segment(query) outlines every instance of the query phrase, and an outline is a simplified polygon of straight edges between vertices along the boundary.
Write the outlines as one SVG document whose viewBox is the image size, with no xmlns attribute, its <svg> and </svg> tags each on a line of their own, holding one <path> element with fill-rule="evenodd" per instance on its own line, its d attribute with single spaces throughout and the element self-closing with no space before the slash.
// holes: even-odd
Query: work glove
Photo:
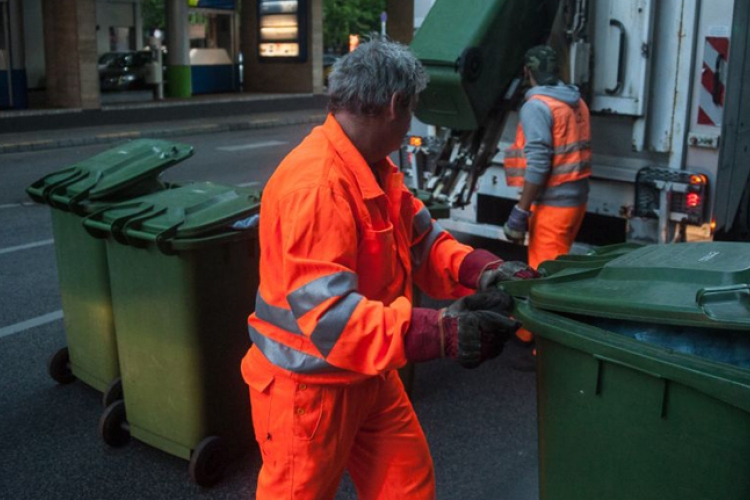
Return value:
<svg viewBox="0 0 750 500">
<path fill-rule="evenodd" d="M 455 359 L 464 368 L 475 368 L 485 361 L 497 357 L 502 351 L 504 343 L 520 327 L 520 323 L 509 317 L 513 304 L 512 298 L 507 294 L 497 289 L 473 294 L 458 300 L 446 308 L 439 310 L 420 308 L 414 308 L 412 314 L 412 322 L 404 340 L 406 359 L 412 362 L 421 362 L 444 357 Z"/>
<path fill-rule="evenodd" d="M 519 261 L 504 261 L 489 251 L 482 249 L 476 249 L 466 255 L 459 269 L 459 282 L 466 287 L 482 291 L 496 288 L 499 283 L 505 281 L 512 281 L 539 278 L 540 274 L 524 263 Z"/>
<path fill-rule="evenodd" d="M 528 230 L 528 222 L 531 212 L 522 209 L 516 204 L 511 211 L 508 219 L 504 225 L 503 228 L 504 233 L 508 240 L 517 244 L 524 244 L 526 233 Z"/>
<path fill-rule="evenodd" d="M 501 283 L 507 281 L 514 281 L 539 278 L 542 276 L 539 273 L 525 263 L 518 261 L 509 261 L 500 263 L 494 267 L 488 266 L 481 274 L 478 281 L 478 290 L 483 291 L 496 288 Z"/>
</svg>

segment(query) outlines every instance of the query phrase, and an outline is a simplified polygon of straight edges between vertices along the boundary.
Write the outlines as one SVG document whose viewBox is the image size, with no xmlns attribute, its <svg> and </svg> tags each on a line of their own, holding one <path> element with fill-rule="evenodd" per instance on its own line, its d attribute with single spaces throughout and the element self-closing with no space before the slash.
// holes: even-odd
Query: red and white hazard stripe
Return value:
<svg viewBox="0 0 750 500">
<path fill-rule="evenodd" d="M 721 126 L 724 106 L 725 91 L 729 45 L 729 38 L 708 36 L 705 43 L 701 80 L 701 89 L 699 101 L 698 124 Z"/>
</svg>

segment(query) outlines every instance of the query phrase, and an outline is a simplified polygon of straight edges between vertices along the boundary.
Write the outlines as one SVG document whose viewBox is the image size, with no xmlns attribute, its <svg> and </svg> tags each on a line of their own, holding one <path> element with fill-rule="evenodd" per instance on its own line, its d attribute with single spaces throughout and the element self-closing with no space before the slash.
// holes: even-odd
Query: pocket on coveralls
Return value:
<svg viewBox="0 0 750 500">
<path fill-rule="evenodd" d="M 321 385 L 310 385 L 303 383 L 298 383 L 295 389 L 294 406 L 294 433 L 296 438 L 307 441 L 312 440 L 315 436 L 320 426 L 323 414 L 326 409 L 329 389 Z"/>
<path fill-rule="evenodd" d="M 271 439 L 270 431 L 271 409 L 271 388 L 274 381 L 274 376 L 267 373 L 257 373 L 254 372 L 246 374 L 246 382 L 250 388 L 251 412 L 256 439 L 260 447 L 263 454 L 268 455 L 264 445 Z"/>
<path fill-rule="evenodd" d="M 391 224 L 387 228 L 378 230 L 368 229 L 363 230 L 359 252 L 357 273 L 359 277 L 358 283 L 361 293 L 366 296 L 372 296 L 386 288 L 394 281 L 398 264 L 395 246 L 394 228 Z"/>
</svg>

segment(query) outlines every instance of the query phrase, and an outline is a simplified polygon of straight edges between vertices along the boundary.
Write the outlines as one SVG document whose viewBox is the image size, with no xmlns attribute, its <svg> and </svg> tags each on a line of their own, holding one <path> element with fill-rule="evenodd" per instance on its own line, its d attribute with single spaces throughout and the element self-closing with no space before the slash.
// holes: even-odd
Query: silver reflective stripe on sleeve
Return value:
<svg viewBox="0 0 750 500">
<path fill-rule="evenodd" d="M 317 307 L 322 303 L 334 297 L 338 297 L 357 290 L 358 282 L 358 278 L 356 274 L 348 272 L 340 272 L 318 278 L 292 292 L 287 296 L 287 300 L 296 318 L 300 318 L 313 309 Z"/>
<path fill-rule="evenodd" d="M 425 262 L 429 259 L 430 252 L 436 240 L 445 231 L 437 222 L 433 222 L 429 233 L 417 244 L 412 247 L 410 251 L 412 263 L 412 268 L 417 271 L 422 265 Z"/>
<path fill-rule="evenodd" d="M 333 366 L 328 363 L 323 359 L 302 352 L 268 338 L 259 333 L 254 327 L 248 326 L 249 334 L 252 341 L 269 361 L 279 367 L 297 373 L 307 374 L 314 373 L 339 372 L 343 370 Z"/>
<path fill-rule="evenodd" d="M 256 300 L 255 313 L 258 318 L 277 327 L 294 334 L 301 335 L 302 333 L 299 328 L 295 318 L 291 311 L 270 305 L 263 299 L 258 291 L 256 295 Z"/>
<path fill-rule="evenodd" d="M 348 323 L 355 309 L 364 298 L 363 296 L 357 293 L 350 293 L 325 312 L 309 337 L 324 357 L 327 357 L 337 342 Z"/>
<path fill-rule="evenodd" d="M 420 236 L 424 233 L 430 229 L 432 221 L 431 215 L 426 207 L 424 207 L 415 215 L 413 223 L 413 233 L 415 238 Z"/>
<path fill-rule="evenodd" d="M 356 275 L 350 272 L 341 272 L 319 278 L 288 295 L 287 300 L 290 305 L 291 310 L 273 306 L 267 303 L 258 292 L 256 299 L 256 308 L 255 313 L 258 318 L 276 327 L 297 335 L 303 335 L 296 320 L 324 302 L 332 298 L 340 297 L 322 316 L 311 334 L 310 339 L 324 357 L 329 354 L 345 329 L 355 309 L 364 298 L 361 294 L 354 292 L 352 287 L 356 288 L 358 282 Z"/>
</svg>

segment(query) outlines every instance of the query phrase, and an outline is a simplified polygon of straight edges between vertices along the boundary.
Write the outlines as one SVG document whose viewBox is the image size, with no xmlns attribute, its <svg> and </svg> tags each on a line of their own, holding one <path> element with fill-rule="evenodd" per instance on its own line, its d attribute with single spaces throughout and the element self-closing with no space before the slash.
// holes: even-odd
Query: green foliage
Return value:
<svg viewBox="0 0 750 500">
<path fill-rule="evenodd" d="M 165 0 L 142 0 L 141 4 L 143 24 L 144 30 L 150 32 L 157 28 L 163 30 L 166 28 Z"/>
<path fill-rule="evenodd" d="M 342 53 L 348 51 L 349 34 L 358 34 L 362 36 L 375 32 L 380 32 L 380 16 L 386 6 L 386 0 L 323 0 L 323 26 L 324 46 L 327 51 Z"/>
</svg>

